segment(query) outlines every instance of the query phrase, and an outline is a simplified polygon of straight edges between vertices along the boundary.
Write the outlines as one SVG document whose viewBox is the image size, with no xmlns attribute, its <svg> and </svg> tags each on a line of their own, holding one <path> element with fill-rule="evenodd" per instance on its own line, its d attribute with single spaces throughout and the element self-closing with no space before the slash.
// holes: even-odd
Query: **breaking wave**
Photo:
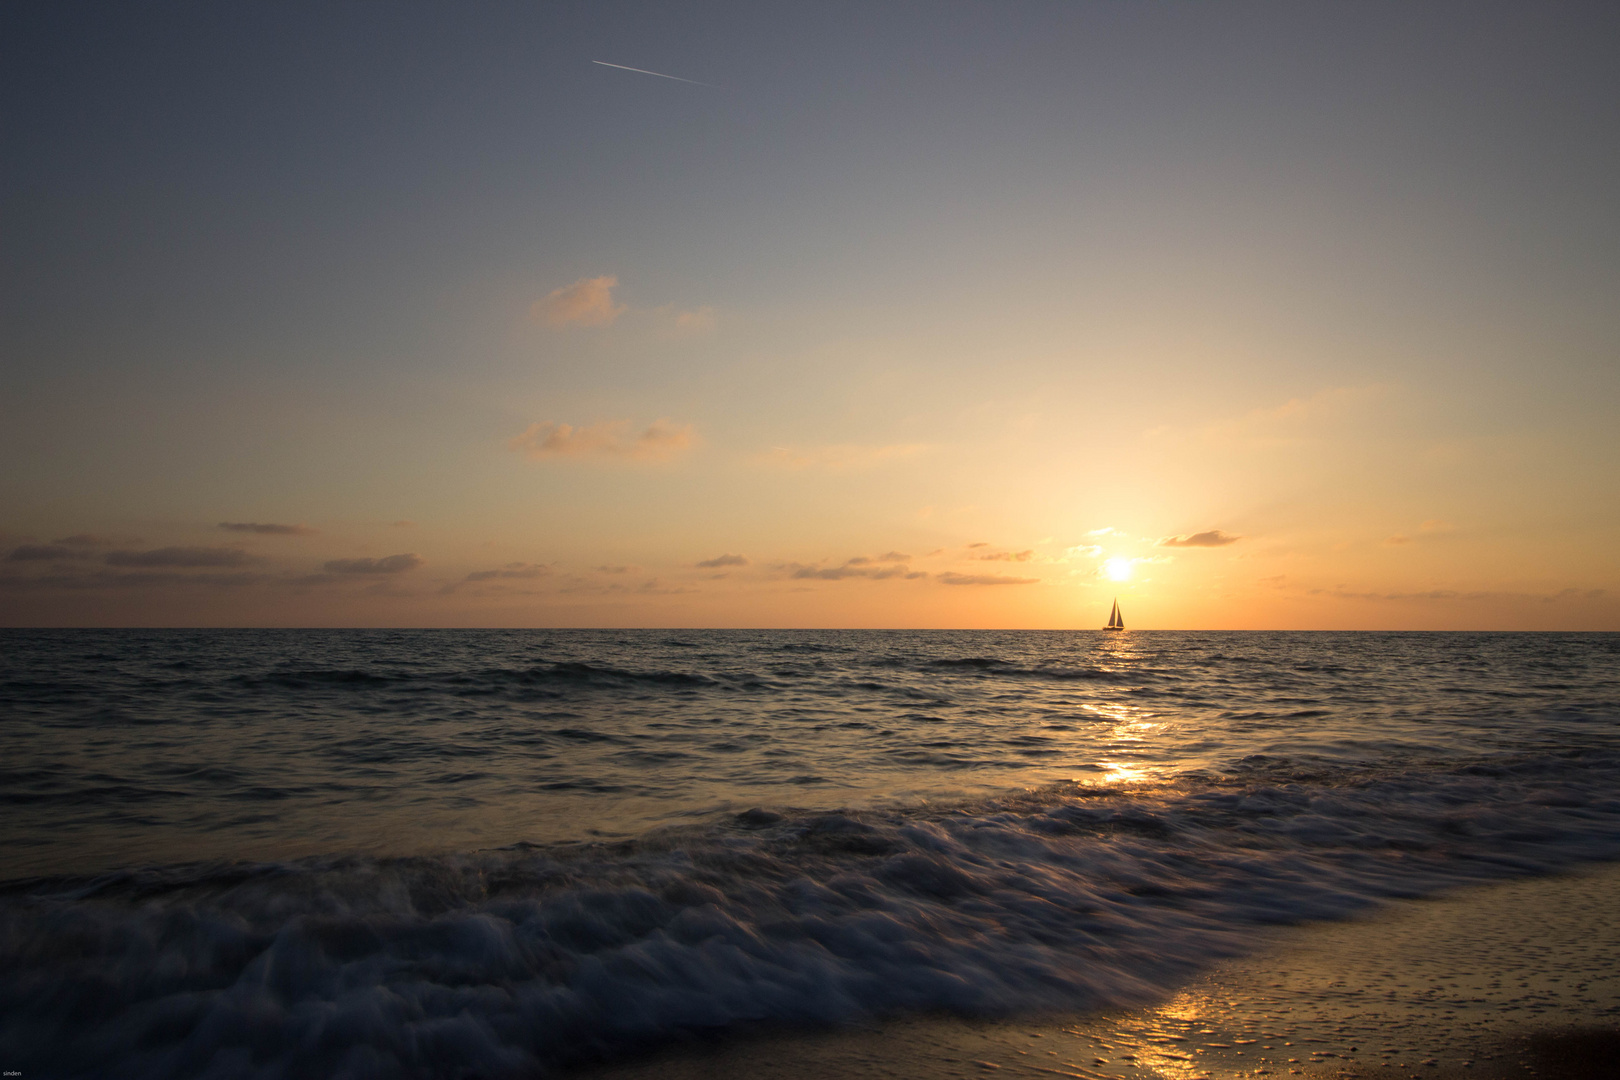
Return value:
<svg viewBox="0 0 1620 1080">
<path fill-rule="evenodd" d="M 1152 997 L 1211 959 L 1243 950 L 1257 926 L 1339 917 L 1385 899 L 1620 856 L 1620 757 L 1593 750 L 1505 756 L 1424 768 L 1303 771 L 1255 757 L 1226 779 L 1183 778 L 1158 788 L 1056 787 L 949 806 L 811 813 L 760 808 L 615 844 L 526 845 L 466 854 L 146 868 L 95 877 L 55 877 L 12 883 L 0 895 L 0 1058 L 34 1077 L 290 1077 L 533 1076 L 614 1057 L 688 1034 L 756 1023 L 833 1024 L 921 1009 L 980 1015 L 1125 1004 Z"/>
</svg>

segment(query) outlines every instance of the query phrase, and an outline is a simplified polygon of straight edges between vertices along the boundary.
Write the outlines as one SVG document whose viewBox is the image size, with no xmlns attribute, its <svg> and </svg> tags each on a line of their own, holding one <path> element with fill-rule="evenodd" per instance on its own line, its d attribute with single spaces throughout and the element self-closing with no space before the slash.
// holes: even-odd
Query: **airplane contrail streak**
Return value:
<svg viewBox="0 0 1620 1080">
<path fill-rule="evenodd" d="M 719 89 L 715 85 L 656 72 L 600 61 L 592 60 L 593 64 L 669 79 L 676 81 Z"/>
</svg>

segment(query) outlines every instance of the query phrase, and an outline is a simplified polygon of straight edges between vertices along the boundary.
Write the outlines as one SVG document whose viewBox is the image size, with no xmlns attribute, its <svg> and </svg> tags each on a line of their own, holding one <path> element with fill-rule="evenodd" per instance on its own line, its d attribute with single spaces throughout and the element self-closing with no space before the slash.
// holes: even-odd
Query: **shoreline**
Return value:
<svg viewBox="0 0 1620 1080">
<path fill-rule="evenodd" d="M 1399 901 L 1352 920 L 1257 931 L 1257 948 L 1246 956 L 1218 963 L 1155 1004 L 1135 1008 L 999 1020 L 923 1016 L 837 1030 L 760 1033 L 681 1047 L 570 1074 L 584 1080 L 807 1080 L 826 1077 L 931 1080 L 977 1076 L 1072 1077 L 1082 1080 L 1226 1080 L 1255 1076 L 1457 1080 L 1536 1076 L 1553 1080 L 1583 1080 L 1611 1074 L 1620 1056 L 1620 964 L 1620 863 L 1606 863 L 1559 875 L 1471 887 L 1425 899 Z"/>
</svg>

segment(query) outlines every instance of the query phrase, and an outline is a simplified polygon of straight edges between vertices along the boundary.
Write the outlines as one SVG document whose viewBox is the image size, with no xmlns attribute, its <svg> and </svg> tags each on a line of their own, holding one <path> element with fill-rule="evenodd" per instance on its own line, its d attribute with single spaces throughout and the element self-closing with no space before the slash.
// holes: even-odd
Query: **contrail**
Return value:
<svg viewBox="0 0 1620 1080">
<path fill-rule="evenodd" d="M 656 72 L 600 61 L 592 60 L 593 64 L 659 77 L 696 85 L 719 89 L 719 87 L 715 85 Z"/>
</svg>

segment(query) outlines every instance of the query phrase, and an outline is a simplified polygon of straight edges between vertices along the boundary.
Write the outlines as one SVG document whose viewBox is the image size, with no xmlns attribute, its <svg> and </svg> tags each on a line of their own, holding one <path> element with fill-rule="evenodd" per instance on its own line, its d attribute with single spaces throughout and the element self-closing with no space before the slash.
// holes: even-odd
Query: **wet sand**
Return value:
<svg viewBox="0 0 1620 1080">
<path fill-rule="evenodd" d="M 587 1073 L 594 1080 L 803 1080 L 822 1078 L 1078 1077 L 1082 1080 L 1184 1080 L 1271 1076 L 1501 1080 L 1529 1076 L 1568 1080 L 1620 1077 L 1620 866 L 1609 865 L 1571 875 L 1514 882 L 1396 904 L 1358 920 L 1263 932 L 1247 957 L 1218 965 L 1158 1003 L 1130 1010 L 1001 1021 L 923 1018 L 828 1032 L 780 1033 L 685 1047 Z"/>
</svg>

